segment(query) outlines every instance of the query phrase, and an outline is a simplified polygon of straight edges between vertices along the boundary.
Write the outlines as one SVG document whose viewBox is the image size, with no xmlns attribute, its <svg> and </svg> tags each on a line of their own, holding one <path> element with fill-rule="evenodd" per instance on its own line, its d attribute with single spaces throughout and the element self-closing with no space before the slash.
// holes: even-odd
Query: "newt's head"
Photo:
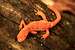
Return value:
<svg viewBox="0 0 75 50">
<path fill-rule="evenodd" d="M 20 42 L 24 41 L 26 39 L 29 32 L 28 29 L 24 28 L 23 28 L 19 33 L 17 36 L 17 41 Z"/>
</svg>

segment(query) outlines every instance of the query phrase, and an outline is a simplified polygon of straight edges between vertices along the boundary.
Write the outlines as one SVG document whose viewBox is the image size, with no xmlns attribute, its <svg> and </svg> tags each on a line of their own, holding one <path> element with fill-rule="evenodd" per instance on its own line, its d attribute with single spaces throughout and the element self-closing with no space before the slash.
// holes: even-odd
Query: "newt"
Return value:
<svg viewBox="0 0 75 50">
<path fill-rule="evenodd" d="M 17 41 L 20 42 L 24 41 L 27 37 L 29 33 L 29 32 L 33 34 L 37 34 L 37 31 L 45 31 L 47 32 L 40 37 L 46 39 L 49 35 L 50 34 L 49 29 L 50 29 L 56 25 L 61 19 L 61 17 L 60 13 L 57 11 L 58 10 L 52 7 L 48 7 L 53 11 L 55 12 L 53 13 L 55 13 L 57 18 L 53 21 L 51 23 L 49 20 L 48 22 L 44 13 L 40 11 L 37 12 L 38 15 L 42 15 L 40 16 L 44 19 L 42 20 L 36 21 L 30 22 L 30 23 L 26 25 L 23 19 L 22 22 L 21 20 L 20 26 L 19 26 L 21 30 L 20 31 L 17 36 Z"/>
</svg>

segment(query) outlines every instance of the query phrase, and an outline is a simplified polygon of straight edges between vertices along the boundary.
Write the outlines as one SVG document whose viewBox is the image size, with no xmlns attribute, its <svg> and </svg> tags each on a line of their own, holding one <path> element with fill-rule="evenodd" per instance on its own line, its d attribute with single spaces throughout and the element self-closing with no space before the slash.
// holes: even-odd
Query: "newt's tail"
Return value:
<svg viewBox="0 0 75 50">
<path fill-rule="evenodd" d="M 53 13 L 55 13 L 57 18 L 52 22 L 50 22 L 50 24 L 51 28 L 55 26 L 61 19 L 61 17 L 60 12 L 55 8 L 57 7 L 50 6 L 49 8 L 55 12 Z"/>
<path fill-rule="evenodd" d="M 27 28 L 23 28 L 19 33 L 17 36 L 18 43 L 19 42 L 21 42 L 25 40 L 29 32 Z"/>
</svg>

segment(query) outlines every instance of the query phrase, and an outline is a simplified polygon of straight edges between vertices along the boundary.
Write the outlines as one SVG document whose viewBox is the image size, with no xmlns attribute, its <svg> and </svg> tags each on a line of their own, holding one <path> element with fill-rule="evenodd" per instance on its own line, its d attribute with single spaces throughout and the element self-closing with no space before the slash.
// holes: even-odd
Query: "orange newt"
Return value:
<svg viewBox="0 0 75 50">
<path fill-rule="evenodd" d="M 54 21 L 50 22 L 47 21 L 46 16 L 43 14 L 43 12 L 40 11 L 37 12 L 37 14 L 41 15 L 43 19 L 43 20 L 39 20 L 39 21 L 33 21 L 33 22 L 31 22 L 29 24 L 26 25 L 25 23 L 24 20 L 22 20 L 20 26 L 21 31 L 19 32 L 19 34 L 17 35 L 17 40 L 18 40 L 18 42 L 21 42 L 25 40 L 28 35 L 30 31 L 32 34 L 37 34 L 37 31 L 46 31 L 46 33 L 42 35 L 42 37 L 40 37 L 46 39 L 49 36 L 49 28 L 51 28 L 54 27 L 61 20 L 61 16 L 60 13 L 56 9 L 52 7 L 49 7 L 51 10 L 55 12 L 57 18 Z M 24 27 L 23 27 L 24 26 Z M 22 27 L 23 27 L 23 28 Z"/>
</svg>

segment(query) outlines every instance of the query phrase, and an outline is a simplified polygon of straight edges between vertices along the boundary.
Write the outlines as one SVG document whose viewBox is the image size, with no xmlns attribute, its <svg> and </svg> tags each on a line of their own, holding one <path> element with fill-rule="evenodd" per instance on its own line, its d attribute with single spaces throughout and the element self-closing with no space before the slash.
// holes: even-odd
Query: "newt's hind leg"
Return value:
<svg viewBox="0 0 75 50">
<path fill-rule="evenodd" d="M 36 15 L 40 15 L 43 19 L 43 20 L 47 20 L 46 17 L 46 15 L 40 10 L 38 10 L 36 14 Z"/>
<path fill-rule="evenodd" d="M 21 20 L 21 22 L 19 26 L 19 30 L 23 29 L 26 25 L 24 21 L 25 20 Z"/>
<path fill-rule="evenodd" d="M 49 30 L 47 28 L 46 33 L 47 34 L 42 35 L 42 38 L 45 39 L 49 36 Z"/>
</svg>

